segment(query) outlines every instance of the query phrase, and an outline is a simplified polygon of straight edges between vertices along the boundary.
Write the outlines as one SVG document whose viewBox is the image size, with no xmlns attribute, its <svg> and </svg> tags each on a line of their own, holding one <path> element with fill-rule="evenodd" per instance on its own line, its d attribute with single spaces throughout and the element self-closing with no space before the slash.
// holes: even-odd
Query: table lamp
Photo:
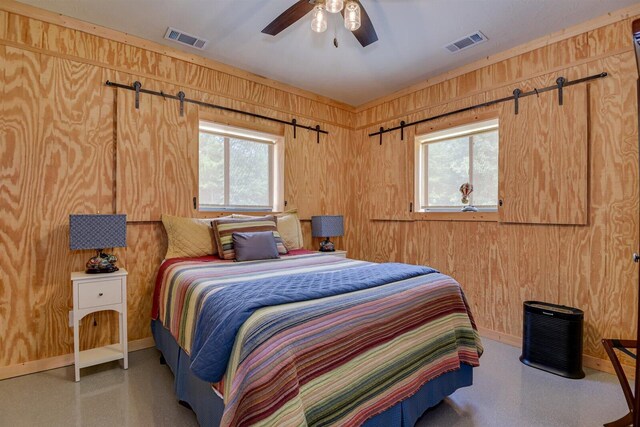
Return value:
<svg viewBox="0 0 640 427">
<path fill-rule="evenodd" d="M 70 249 L 75 250 L 92 249 L 96 250 L 96 256 L 91 258 L 86 265 L 86 273 L 92 274 L 101 273 L 111 273 L 119 270 L 115 264 L 118 258 L 115 255 L 103 253 L 104 248 L 126 247 L 126 214 L 69 214 L 70 238 Z"/>
<path fill-rule="evenodd" d="M 319 250 L 323 252 L 331 252 L 335 251 L 334 244 L 330 241 L 330 237 L 338 237 L 344 235 L 343 215 L 322 215 L 320 216 L 311 216 L 312 224 L 312 237 L 318 237 L 325 238 L 325 240 L 321 242 Z"/>
</svg>

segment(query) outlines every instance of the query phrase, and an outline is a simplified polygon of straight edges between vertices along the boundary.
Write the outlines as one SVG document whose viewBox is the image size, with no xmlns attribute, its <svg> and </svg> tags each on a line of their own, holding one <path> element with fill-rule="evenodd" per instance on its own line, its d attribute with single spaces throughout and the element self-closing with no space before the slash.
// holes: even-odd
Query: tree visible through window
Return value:
<svg viewBox="0 0 640 427">
<path fill-rule="evenodd" d="M 474 187 L 469 203 L 482 210 L 497 210 L 498 190 L 498 125 L 497 120 L 485 122 L 453 128 L 418 137 L 419 158 L 417 164 L 418 195 L 420 211 L 459 211 L 464 205 L 461 200 L 460 186 L 468 181 Z"/>
<path fill-rule="evenodd" d="M 201 209 L 220 209 L 273 210 L 274 204 L 274 164 L 276 139 L 271 140 L 250 136 L 240 131 L 235 134 L 227 130 L 223 132 L 215 128 L 201 125 L 199 137 L 199 196 Z"/>
</svg>

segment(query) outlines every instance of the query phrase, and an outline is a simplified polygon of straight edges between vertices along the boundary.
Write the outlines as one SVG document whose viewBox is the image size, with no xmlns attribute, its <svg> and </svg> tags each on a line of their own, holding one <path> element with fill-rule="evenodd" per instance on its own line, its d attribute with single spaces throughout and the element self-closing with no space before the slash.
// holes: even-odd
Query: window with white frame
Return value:
<svg viewBox="0 0 640 427">
<path fill-rule="evenodd" d="M 463 206 L 460 186 L 468 182 L 474 187 L 469 199 L 469 205 L 473 205 L 481 211 L 497 211 L 498 194 L 498 120 L 494 119 L 451 128 L 416 137 L 416 204 L 421 212 L 435 212 L 460 211 Z"/>
<path fill-rule="evenodd" d="M 201 121 L 199 129 L 199 202 L 200 210 L 275 211 L 282 209 L 283 164 L 282 160 L 284 155 L 282 136 Z"/>
</svg>

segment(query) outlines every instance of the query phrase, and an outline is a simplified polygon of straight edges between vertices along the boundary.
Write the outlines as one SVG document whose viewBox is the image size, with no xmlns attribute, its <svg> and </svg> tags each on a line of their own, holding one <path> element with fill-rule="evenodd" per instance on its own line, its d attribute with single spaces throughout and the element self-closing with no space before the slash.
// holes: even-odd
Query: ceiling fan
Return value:
<svg viewBox="0 0 640 427">
<path fill-rule="evenodd" d="M 352 32 L 361 45 L 365 47 L 377 41 L 378 37 L 371 21 L 367 13 L 359 0 L 299 0 L 280 15 L 262 30 L 263 33 L 275 36 L 310 12 L 312 12 L 312 30 L 316 32 L 324 32 L 327 28 L 328 13 L 342 13 L 344 19 L 345 27 Z"/>
</svg>

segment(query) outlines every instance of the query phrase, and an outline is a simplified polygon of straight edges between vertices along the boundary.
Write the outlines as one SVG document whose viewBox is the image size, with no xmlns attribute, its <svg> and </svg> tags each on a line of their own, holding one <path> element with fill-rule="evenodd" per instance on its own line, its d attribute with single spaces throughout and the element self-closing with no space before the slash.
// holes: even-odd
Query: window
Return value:
<svg viewBox="0 0 640 427">
<path fill-rule="evenodd" d="M 497 211 L 498 191 L 498 119 L 451 128 L 421 136 L 416 138 L 416 203 L 420 211 L 426 212 L 459 211 L 464 205 L 461 200 L 460 186 L 468 182 L 472 184 L 474 189 L 469 198 L 469 204 L 475 206 L 481 211 Z"/>
<path fill-rule="evenodd" d="M 282 177 L 283 137 L 206 122 L 200 122 L 199 137 L 199 200 L 200 210 L 268 211 L 281 210 L 282 186 Z"/>
</svg>

